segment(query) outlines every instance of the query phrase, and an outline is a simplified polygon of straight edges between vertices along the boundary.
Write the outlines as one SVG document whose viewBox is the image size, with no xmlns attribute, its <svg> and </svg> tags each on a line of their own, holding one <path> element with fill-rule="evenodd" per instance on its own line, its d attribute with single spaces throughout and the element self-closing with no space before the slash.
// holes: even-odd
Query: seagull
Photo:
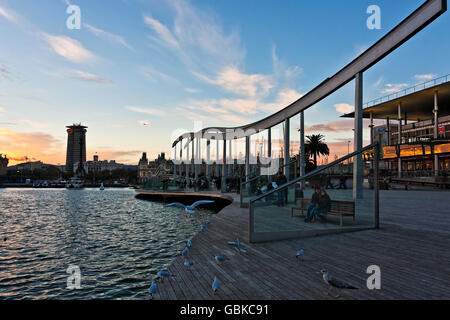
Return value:
<svg viewBox="0 0 450 320">
<path fill-rule="evenodd" d="M 187 247 L 192 247 L 192 241 L 189 239 L 187 242 Z"/>
<path fill-rule="evenodd" d="M 215 275 L 214 280 L 212 284 L 212 288 L 214 292 L 214 296 L 218 290 L 219 292 L 220 287 L 220 283 L 217 277 Z"/>
<path fill-rule="evenodd" d="M 184 247 L 186 248 L 182 251 L 181 255 L 182 253 L 182 256 L 187 256 L 189 252 L 189 251 L 188 247 Z"/>
<path fill-rule="evenodd" d="M 220 262 L 224 262 L 225 261 L 229 259 L 222 256 L 218 255 L 217 256 L 216 254 L 215 259 Z"/>
<path fill-rule="evenodd" d="M 190 267 L 194 265 L 195 263 L 195 261 L 190 261 L 186 259 L 185 258 L 184 264 L 186 267 Z"/>
<path fill-rule="evenodd" d="M 239 237 L 236 242 L 233 241 L 229 241 L 228 244 L 234 246 L 235 246 L 235 248 L 238 252 L 245 253 L 248 251 L 246 250 L 241 247 Z"/>
<path fill-rule="evenodd" d="M 155 280 L 153 280 L 151 285 L 149 289 L 149 293 L 151 297 L 152 300 L 155 293 L 156 295 L 157 289 L 157 284 Z"/>
<path fill-rule="evenodd" d="M 163 270 L 159 270 L 157 273 L 158 277 L 161 278 L 161 282 L 163 283 L 164 282 L 164 278 L 169 278 L 174 276 L 173 274 L 168 271 Z"/>
<path fill-rule="evenodd" d="M 186 213 L 192 214 L 196 213 L 194 209 L 198 206 L 204 204 L 214 203 L 214 201 L 212 200 L 200 200 L 188 206 L 178 202 L 172 203 L 164 206 L 167 207 L 175 206 L 184 208 Z"/>
<path fill-rule="evenodd" d="M 304 250 L 302 249 L 298 251 L 296 255 L 297 260 L 299 258 L 303 258 L 304 256 Z"/>
<path fill-rule="evenodd" d="M 328 295 L 331 291 L 333 288 L 337 288 L 339 291 L 343 289 L 347 289 L 354 290 L 359 289 L 355 287 L 336 277 L 330 274 L 327 270 L 323 269 L 319 272 L 323 275 L 323 281 L 329 285 L 329 290 L 324 294 Z M 340 292 L 336 297 L 334 298 L 339 298 L 340 296 Z"/>
</svg>

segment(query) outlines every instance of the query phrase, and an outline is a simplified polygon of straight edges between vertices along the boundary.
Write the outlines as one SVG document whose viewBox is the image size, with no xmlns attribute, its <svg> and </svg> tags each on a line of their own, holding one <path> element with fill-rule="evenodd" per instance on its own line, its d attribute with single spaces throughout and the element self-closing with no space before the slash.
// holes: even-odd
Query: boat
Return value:
<svg viewBox="0 0 450 320">
<path fill-rule="evenodd" d="M 65 187 L 68 189 L 82 189 L 84 187 L 82 181 L 80 179 L 76 178 L 72 178 L 67 182 Z"/>
</svg>

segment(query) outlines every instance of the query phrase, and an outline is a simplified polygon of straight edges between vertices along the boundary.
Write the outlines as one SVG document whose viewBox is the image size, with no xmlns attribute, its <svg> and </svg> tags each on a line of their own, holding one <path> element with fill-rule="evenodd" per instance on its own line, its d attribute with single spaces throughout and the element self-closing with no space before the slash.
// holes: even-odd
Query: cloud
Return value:
<svg viewBox="0 0 450 320">
<path fill-rule="evenodd" d="M 133 112 L 147 114 L 155 116 L 162 116 L 166 114 L 164 111 L 158 109 L 141 107 L 137 106 L 125 106 L 124 108 Z"/>
<path fill-rule="evenodd" d="M 436 78 L 438 76 L 435 74 L 423 74 L 421 75 L 415 75 L 414 78 L 418 80 L 425 81 L 431 80 Z"/>
<path fill-rule="evenodd" d="M 0 107 L 0 116 L 4 114 L 6 110 L 6 108 L 2 107 Z"/>
<path fill-rule="evenodd" d="M 36 128 L 42 128 L 47 126 L 47 124 L 31 120 L 26 119 L 22 119 L 18 121 L 20 122 Z"/>
<path fill-rule="evenodd" d="M 169 82 L 178 83 L 179 81 L 171 76 L 165 73 L 161 72 L 157 70 L 151 66 L 145 66 L 140 68 L 140 70 L 145 77 L 153 81 L 161 80 Z"/>
<path fill-rule="evenodd" d="M 200 93 L 201 91 L 200 89 L 190 88 L 185 88 L 184 90 L 189 93 Z"/>
<path fill-rule="evenodd" d="M 209 83 L 222 87 L 224 90 L 238 95 L 250 97 L 263 96 L 268 94 L 273 85 L 270 77 L 260 74 L 246 74 L 241 72 L 234 66 L 226 66 L 223 70 L 219 72 L 216 78 L 212 79 L 206 76 L 199 74 L 195 74 L 201 79 Z"/>
<path fill-rule="evenodd" d="M 43 36 L 45 40 L 51 47 L 55 53 L 63 57 L 72 62 L 79 63 L 84 63 L 93 61 L 97 58 L 95 55 L 83 47 L 83 45 L 78 41 L 69 37 L 65 36 L 56 36 L 44 33 L 43 32 Z"/>
<path fill-rule="evenodd" d="M 64 145 L 63 141 L 57 139 L 50 134 L 39 132 L 30 132 L 32 133 L 14 131 L 7 128 L 0 128 L 0 144 L 2 147 L 2 153 L 7 154 L 9 159 L 24 159 L 24 157 L 28 157 L 30 159 L 38 159 L 44 162 L 50 163 L 61 162 L 65 162 Z M 10 163 L 12 166 L 14 163 Z"/>
<path fill-rule="evenodd" d="M 398 92 L 408 87 L 409 85 L 405 83 L 397 84 L 392 84 L 388 83 L 390 84 L 386 84 L 384 89 L 382 90 L 381 91 L 382 94 L 390 94 Z"/>
<path fill-rule="evenodd" d="M 382 83 L 384 79 L 383 79 L 382 75 L 373 85 L 373 86 L 375 89 L 379 87 Z"/>
<path fill-rule="evenodd" d="M 78 70 L 72 70 L 70 76 L 71 78 L 82 81 L 87 82 L 93 82 L 99 84 L 111 84 L 114 82 L 113 81 L 97 76 L 97 75 L 82 71 Z"/>
<path fill-rule="evenodd" d="M 318 124 L 310 126 L 305 129 L 305 131 L 309 133 L 312 132 L 332 132 L 336 133 L 343 132 L 351 132 L 354 127 L 354 121 L 352 120 L 340 120 L 342 121 L 337 121 L 324 124 Z"/>
<path fill-rule="evenodd" d="M 172 33 L 167 27 L 157 20 L 149 16 L 144 16 L 144 23 L 148 25 L 157 35 L 161 41 L 159 42 L 162 44 L 167 46 L 168 47 L 178 49 L 180 46 L 177 40 Z"/>
<path fill-rule="evenodd" d="M 2 16 L 9 21 L 13 23 L 18 23 L 18 19 L 16 15 L 11 11 L 5 8 L 0 6 L 0 16 Z"/>
<path fill-rule="evenodd" d="M 355 106 L 345 103 L 338 103 L 340 104 L 335 104 L 334 106 L 337 112 L 340 113 L 345 114 L 353 112 L 355 108 L 353 107 Z"/>
<path fill-rule="evenodd" d="M 115 34 L 110 33 L 100 29 L 88 24 L 84 23 L 83 26 L 86 28 L 91 32 L 98 37 L 103 38 L 121 45 L 131 50 L 133 50 L 133 49 L 126 41 L 123 37 Z"/>
</svg>

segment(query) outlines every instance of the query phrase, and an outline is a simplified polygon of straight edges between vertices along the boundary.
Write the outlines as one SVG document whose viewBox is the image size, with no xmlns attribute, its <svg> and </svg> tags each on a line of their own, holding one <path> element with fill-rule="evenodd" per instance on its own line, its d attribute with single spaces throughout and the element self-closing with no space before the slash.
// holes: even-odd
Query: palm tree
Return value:
<svg viewBox="0 0 450 320">
<path fill-rule="evenodd" d="M 324 156 L 329 156 L 330 152 L 328 147 L 326 143 L 324 141 L 324 136 L 320 134 L 315 135 L 314 133 L 313 135 L 307 136 L 307 140 L 305 144 L 305 149 L 306 157 L 308 158 L 313 157 L 313 162 L 315 167 L 317 167 L 317 157 L 321 155 Z"/>
</svg>

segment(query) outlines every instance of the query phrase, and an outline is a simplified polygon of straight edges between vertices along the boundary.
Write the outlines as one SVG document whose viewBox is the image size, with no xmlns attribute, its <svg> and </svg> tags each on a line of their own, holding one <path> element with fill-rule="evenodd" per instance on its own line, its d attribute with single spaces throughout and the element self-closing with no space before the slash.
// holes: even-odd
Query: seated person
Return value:
<svg viewBox="0 0 450 320">
<path fill-rule="evenodd" d="M 313 216 L 314 217 L 315 216 L 319 218 L 321 222 L 325 222 L 326 220 L 323 214 L 325 214 L 330 210 L 331 206 L 331 200 L 330 198 L 324 189 L 321 189 L 319 195 L 318 205 L 313 208 L 309 216 L 305 221 L 307 222 L 311 222 Z"/>
<path fill-rule="evenodd" d="M 315 190 L 312 197 L 311 203 L 308 204 L 307 209 L 307 217 L 305 220 L 305 222 L 310 222 L 312 217 L 312 213 L 314 209 L 318 206 L 320 197 L 320 191 L 321 191 L 319 186 L 317 186 L 313 189 Z"/>
</svg>

